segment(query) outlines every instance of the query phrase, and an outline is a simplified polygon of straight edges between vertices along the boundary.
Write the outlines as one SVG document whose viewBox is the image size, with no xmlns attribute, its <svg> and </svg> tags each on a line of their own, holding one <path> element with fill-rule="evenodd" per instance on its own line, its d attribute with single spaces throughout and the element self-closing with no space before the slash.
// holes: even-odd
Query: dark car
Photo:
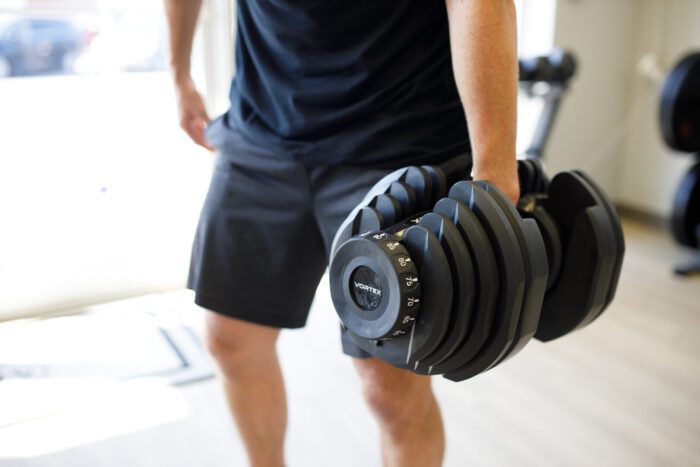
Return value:
<svg viewBox="0 0 700 467">
<path fill-rule="evenodd" d="M 86 43 L 86 34 L 67 21 L 54 19 L 29 18 L 20 20 L 9 25 L 0 35 L 0 76 L 24 76 L 42 74 L 62 73 L 70 70 L 72 62 Z"/>
</svg>

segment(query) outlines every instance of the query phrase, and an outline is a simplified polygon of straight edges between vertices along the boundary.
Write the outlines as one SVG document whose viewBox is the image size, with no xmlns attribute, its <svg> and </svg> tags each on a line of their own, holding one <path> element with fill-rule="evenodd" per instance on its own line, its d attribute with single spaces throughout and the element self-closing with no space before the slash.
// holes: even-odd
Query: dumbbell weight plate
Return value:
<svg viewBox="0 0 700 467">
<path fill-rule="evenodd" d="M 450 189 L 449 197 L 464 202 L 475 213 L 487 234 L 494 250 L 498 266 L 499 284 L 499 296 L 497 302 L 493 328 L 487 341 L 474 358 L 452 371 L 445 373 L 445 377 L 454 381 L 460 381 L 474 376 L 486 370 L 499 360 L 510 347 L 514 339 L 523 299 L 525 274 L 522 256 L 517 238 L 505 214 L 491 194 L 474 182 L 464 181 L 456 184 Z"/>
<path fill-rule="evenodd" d="M 495 255 L 487 234 L 476 216 L 464 203 L 450 198 L 444 198 L 436 204 L 434 211 L 450 218 L 458 229 L 468 248 L 474 264 L 476 295 L 469 327 L 468 333 L 457 345 L 455 351 L 440 362 L 427 369 L 430 374 L 441 374 L 457 368 L 474 357 L 484 344 L 489 336 L 493 325 L 498 289 L 498 273 Z M 426 371 L 419 365 L 418 370 Z"/>
<path fill-rule="evenodd" d="M 458 182 L 467 179 L 471 170 L 472 164 L 471 155 L 465 153 L 454 156 L 442 162 L 438 166 L 446 176 L 446 191 L 449 191 L 449 187 Z"/>
<path fill-rule="evenodd" d="M 428 374 L 431 365 L 439 362 L 452 353 L 467 334 L 472 316 L 472 310 L 476 293 L 475 280 L 475 273 L 470 253 L 458 229 L 447 217 L 433 212 L 423 216 L 419 225 L 434 233 L 440 241 L 449 263 L 452 275 L 454 294 L 449 318 L 448 331 L 445 337 L 435 350 L 419 361 L 409 361 L 416 373 Z"/>
<path fill-rule="evenodd" d="M 427 165 L 421 167 L 427 172 L 431 179 L 432 188 L 431 189 L 432 193 L 431 206 L 433 206 L 441 199 L 447 196 L 447 182 L 445 173 L 440 167 Z"/>
<path fill-rule="evenodd" d="M 534 159 L 529 159 L 524 162 L 530 166 L 533 173 L 532 185 L 530 186 L 531 193 L 536 193 L 540 192 L 540 187 L 542 183 L 542 173 L 539 166 L 536 165 Z"/>
<path fill-rule="evenodd" d="M 537 224 L 534 220 L 521 218 L 515 207 L 499 189 L 489 183 L 479 182 L 484 186 L 499 204 L 512 226 L 519 243 L 525 269 L 525 287 L 522 308 L 516 331 L 516 336 L 511 346 L 502 358 L 499 363 L 519 352 L 530 340 L 536 332 L 546 287 L 548 274 L 548 265 L 547 252 Z"/>
<path fill-rule="evenodd" d="M 528 159 L 529 162 L 534 169 L 537 175 L 537 182 L 533 189 L 535 193 L 546 193 L 549 185 L 549 180 L 544 169 L 542 161 L 538 159 Z"/>
<path fill-rule="evenodd" d="M 376 196 L 370 201 L 369 206 L 377 210 L 381 214 L 383 221 L 383 226 L 387 227 L 396 224 L 402 220 L 402 213 L 400 204 L 393 196 L 386 194 L 381 194 Z"/>
<path fill-rule="evenodd" d="M 416 208 L 419 212 L 429 210 L 432 206 L 432 179 L 428 172 L 424 168 L 413 166 L 406 168 L 405 173 L 401 176 L 400 180 L 410 186 L 414 191 L 416 199 Z"/>
<path fill-rule="evenodd" d="M 521 196 L 534 193 L 534 184 L 535 174 L 533 166 L 529 164 L 527 160 L 518 160 L 518 171 L 520 186 Z"/>
<path fill-rule="evenodd" d="M 402 217 L 407 218 L 417 213 L 416 194 L 412 187 L 403 181 L 396 181 L 389 186 L 386 192 L 397 200 L 401 208 Z"/>
<path fill-rule="evenodd" d="M 589 175 L 582 171 L 575 170 L 574 172 L 585 180 L 588 184 L 590 188 L 596 192 L 610 219 L 612 228 L 615 235 L 615 244 L 617 248 L 617 252 L 609 289 L 603 309 L 598 316 L 608 307 L 614 298 L 617 288 L 624 258 L 625 246 L 624 234 L 620 219 L 611 200 L 605 192 Z M 696 215 L 700 222 L 700 202 L 696 207 Z M 700 164 L 698 164 L 698 176 L 700 176 Z M 697 194 L 700 195 L 700 189 Z"/>
<path fill-rule="evenodd" d="M 603 207 L 599 205 L 590 188 L 582 182 L 580 177 L 570 172 L 563 172 L 554 177 L 550 185 L 546 202 L 546 209 L 558 227 L 564 249 L 562 264 L 558 279 L 549 290 L 545 296 L 537 331 L 535 336 L 538 340 L 547 341 L 560 337 L 576 329 L 590 315 L 601 309 L 605 300 L 605 291 L 601 284 L 601 276 L 605 269 L 612 271 L 613 247 L 613 236 L 608 215 Z"/>
<path fill-rule="evenodd" d="M 664 81 L 660 109 L 660 122 L 663 136 L 666 142 L 672 149 L 685 152 L 694 152 L 700 150 L 700 85 L 700 53 L 696 52 L 690 54 L 678 63 Z"/>
<path fill-rule="evenodd" d="M 563 248 L 558 228 L 556 224 L 545 208 L 539 205 L 535 205 L 530 211 L 522 211 L 522 215 L 534 219 L 537 223 L 544 242 L 548 260 L 548 268 L 547 291 L 556 282 L 561 266 L 563 254 Z M 538 201 L 532 200 L 533 204 Z"/>
<path fill-rule="evenodd" d="M 420 309 L 413 326 L 407 334 L 386 340 L 374 340 L 364 339 L 348 329 L 348 333 L 361 349 L 380 359 L 400 368 L 409 368 L 408 362 L 424 357 L 434 350 L 445 336 L 449 320 L 449 312 L 452 302 L 453 293 L 451 272 L 447 258 L 436 236 L 425 228 L 414 225 L 403 232 L 401 243 L 408 251 L 418 270 L 421 283 Z"/>
<path fill-rule="evenodd" d="M 331 259 L 339 247 L 353 236 L 347 234 L 353 230 L 349 227 L 353 222 L 357 214 L 361 208 L 366 207 L 375 196 L 387 192 L 390 188 L 391 184 L 399 180 L 406 169 L 398 169 L 385 176 L 380 180 L 368 191 L 363 199 L 344 220 L 334 237 L 331 247 Z"/>
<path fill-rule="evenodd" d="M 381 214 L 377 209 L 370 207 L 363 207 L 356 211 L 354 218 L 343 224 L 334 239 L 331 258 L 335 255 L 337 249 L 354 236 L 366 232 L 383 230 L 386 226 L 383 218 Z"/>
<path fill-rule="evenodd" d="M 571 171 L 571 175 L 577 177 L 579 182 L 587 189 L 595 201 L 595 205 L 601 207 L 606 216 L 604 224 L 600 226 L 600 230 L 603 234 L 600 242 L 600 247 L 604 252 L 603 261 L 601 267 L 599 282 L 597 284 L 596 297 L 596 301 L 601 303 L 596 309 L 591 309 L 585 318 L 578 326 L 579 328 L 588 324 L 597 316 L 603 312 L 609 302 L 608 298 L 612 283 L 617 284 L 617 280 L 614 280 L 614 273 L 616 265 L 622 253 L 618 253 L 617 237 L 615 233 L 614 220 L 611 218 L 604 201 L 599 195 L 594 182 L 590 182 L 583 176 L 575 171 Z M 601 297 L 600 301 L 597 297 Z"/>
<path fill-rule="evenodd" d="M 690 248 L 699 248 L 697 230 L 700 223 L 700 162 L 696 162 L 683 177 L 674 197 L 671 227 L 674 236 L 679 243 Z"/>
</svg>

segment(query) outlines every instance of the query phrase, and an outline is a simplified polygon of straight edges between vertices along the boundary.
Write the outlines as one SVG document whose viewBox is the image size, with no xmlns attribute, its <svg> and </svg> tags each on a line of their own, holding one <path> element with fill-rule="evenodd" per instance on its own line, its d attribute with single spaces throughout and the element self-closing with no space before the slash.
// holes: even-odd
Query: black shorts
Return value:
<svg viewBox="0 0 700 467">
<path fill-rule="evenodd" d="M 250 322 L 281 328 L 298 328 L 304 326 L 319 282 L 328 264 L 331 245 L 338 227 L 374 184 L 393 169 L 344 166 L 310 166 L 254 145 L 218 118 L 207 128 L 207 138 L 218 150 L 217 159 L 210 186 L 201 214 L 194 242 L 187 287 L 195 291 L 195 302 L 206 309 Z M 354 356 L 364 356 L 362 351 L 344 337 L 343 348 L 345 353 Z"/>
</svg>

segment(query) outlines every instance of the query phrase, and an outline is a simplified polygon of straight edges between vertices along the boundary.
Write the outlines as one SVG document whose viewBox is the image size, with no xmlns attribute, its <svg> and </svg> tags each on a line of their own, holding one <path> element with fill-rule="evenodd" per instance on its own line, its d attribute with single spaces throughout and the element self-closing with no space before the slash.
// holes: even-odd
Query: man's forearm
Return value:
<svg viewBox="0 0 700 467">
<path fill-rule="evenodd" d="M 475 178 L 493 180 L 507 173 L 514 174 L 516 169 L 515 150 L 516 138 L 518 77 L 517 54 L 517 33 L 516 12 L 512 0 L 446 0 L 449 20 L 452 59 L 456 83 L 467 117 L 473 154 L 473 173 Z"/>
<path fill-rule="evenodd" d="M 169 40 L 171 57 L 170 62 L 175 82 L 190 78 L 190 61 L 194 36 L 198 17 L 202 4 L 202 0 L 164 0 L 165 9 L 167 17 L 169 29 Z"/>
</svg>

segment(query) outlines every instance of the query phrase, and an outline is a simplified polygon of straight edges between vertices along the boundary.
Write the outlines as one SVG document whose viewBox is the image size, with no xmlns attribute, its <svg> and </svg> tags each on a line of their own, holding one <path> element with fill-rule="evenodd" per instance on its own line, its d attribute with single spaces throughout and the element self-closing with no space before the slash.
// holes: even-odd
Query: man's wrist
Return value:
<svg viewBox="0 0 700 467">
<path fill-rule="evenodd" d="M 485 163 L 481 162 L 479 163 L 475 162 L 472 169 L 472 176 L 476 179 L 483 179 L 488 180 L 499 179 L 505 177 L 517 176 L 517 161 L 514 155 L 512 158 Z"/>
<path fill-rule="evenodd" d="M 192 82 L 189 66 L 176 65 L 172 65 L 171 68 L 172 79 L 176 86 L 182 86 L 191 84 Z"/>
</svg>

